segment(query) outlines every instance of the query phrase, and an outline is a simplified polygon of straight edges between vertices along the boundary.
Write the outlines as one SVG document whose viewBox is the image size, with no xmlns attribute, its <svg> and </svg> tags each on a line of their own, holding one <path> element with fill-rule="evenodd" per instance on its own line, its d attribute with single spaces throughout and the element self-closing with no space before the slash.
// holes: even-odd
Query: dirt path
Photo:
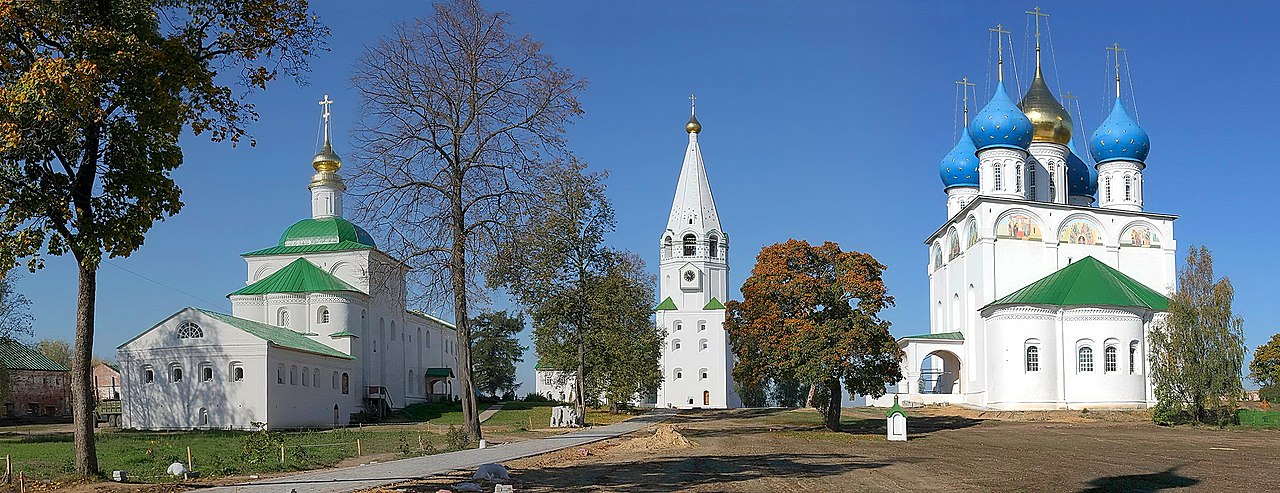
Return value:
<svg viewBox="0 0 1280 493">
<path fill-rule="evenodd" d="M 692 447 L 664 444 L 667 440 L 644 439 L 654 443 L 636 446 L 635 436 L 506 463 L 520 492 L 583 491 L 649 492 L 670 491 L 851 491 L 987 491 L 1004 492 L 1027 491 L 1280 491 L 1280 479 L 1270 472 L 1280 470 L 1280 432 L 1181 427 L 1163 429 L 1124 412 L 1104 416 L 1073 413 L 1007 415 L 1001 420 L 949 415 L 945 409 L 912 410 L 909 424 L 912 440 L 892 444 L 883 439 L 884 415 L 875 410 L 846 410 L 845 433 L 829 433 L 818 428 L 819 416 L 809 411 L 748 410 L 683 414 L 670 421 L 682 435 L 695 443 Z M 465 478 L 456 474 L 395 488 L 400 491 L 433 492 Z"/>
</svg>

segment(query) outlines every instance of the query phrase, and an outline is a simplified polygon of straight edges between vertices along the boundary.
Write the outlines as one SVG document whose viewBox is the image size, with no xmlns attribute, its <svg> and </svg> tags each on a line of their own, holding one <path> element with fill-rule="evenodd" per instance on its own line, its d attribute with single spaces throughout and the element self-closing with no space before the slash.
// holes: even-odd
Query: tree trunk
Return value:
<svg viewBox="0 0 1280 493">
<path fill-rule="evenodd" d="M 580 338 L 578 346 L 577 371 L 577 376 L 575 384 L 577 396 L 577 403 L 576 401 L 577 413 L 576 422 L 577 426 L 585 426 L 585 414 L 586 410 L 585 401 L 585 344 Z"/>
<path fill-rule="evenodd" d="M 96 268 L 84 260 L 80 260 L 77 299 L 77 311 L 71 374 L 71 388 L 75 451 L 75 466 L 78 474 L 85 477 L 97 475 L 99 471 L 95 444 L 93 406 L 90 363 L 92 355 L 96 293 Z"/>
<path fill-rule="evenodd" d="M 462 207 L 461 176 L 454 190 L 457 195 L 453 201 L 452 240 L 450 266 L 454 295 L 454 305 L 455 323 L 458 339 L 456 347 L 460 397 L 464 424 L 464 431 L 472 441 L 479 441 L 482 437 L 473 380 L 471 360 L 471 337 L 467 307 L 467 297 L 465 213 Z"/>
<path fill-rule="evenodd" d="M 829 393 L 828 402 L 824 414 L 824 419 L 826 428 L 831 431 L 841 431 L 840 419 L 841 417 L 842 394 L 839 380 L 834 378 L 826 381 L 825 390 Z"/>
<path fill-rule="evenodd" d="M 815 408 L 815 401 L 817 389 L 817 385 L 810 385 L 808 393 L 805 402 L 805 408 Z"/>
</svg>

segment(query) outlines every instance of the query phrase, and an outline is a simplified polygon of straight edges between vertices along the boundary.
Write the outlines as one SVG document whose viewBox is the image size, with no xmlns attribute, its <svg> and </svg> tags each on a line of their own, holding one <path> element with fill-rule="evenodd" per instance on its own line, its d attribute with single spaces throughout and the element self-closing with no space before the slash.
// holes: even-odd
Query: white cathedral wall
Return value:
<svg viewBox="0 0 1280 493">
<path fill-rule="evenodd" d="M 732 386 L 732 364 L 727 336 L 723 328 L 724 310 L 658 311 L 657 322 L 667 333 L 662 351 L 661 366 L 664 372 L 662 388 L 658 392 L 658 406 L 663 407 L 671 406 L 680 408 L 701 407 L 720 408 L 741 405 Z M 709 399 L 704 402 L 704 392 L 708 392 Z M 680 344 L 679 350 L 674 347 L 677 340 Z M 680 372 L 680 378 L 675 377 L 676 370 Z"/>
<path fill-rule="evenodd" d="M 1064 401 L 1069 409 L 1142 407 L 1146 404 L 1146 377 L 1136 364 L 1134 374 L 1129 372 L 1128 349 L 1131 342 L 1137 341 L 1140 347 L 1145 346 L 1145 320 L 1148 316 L 1133 310 L 1090 308 L 1076 308 L 1063 311 L 1063 343 L 1060 354 L 1064 362 Z M 1079 371 L 1078 350 L 1085 345 L 1093 350 L 1093 371 Z M 1114 345 L 1117 349 L 1116 371 L 1106 371 L 1105 348 Z"/>
<path fill-rule="evenodd" d="M 1022 306 L 997 309 L 987 320 L 988 346 L 989 356 L 986 360 L 985 369 L 990 378 L 984 405 L 998 409 L 1059 408 L 1060 390 L 1058 383 L 1062 361 L 1057 350 L 1059 345 L 1056 310 Z M 1039 371 L 1027 371 L 1026 360 L 1026 348 L 1033 345 L 1038 348 Z"/>
<path fill-rule="evenodd" d="M 349 394 L 341 394 L 341 373 L 349 373 L 351 383 L 360 381 L 359 365 L 355 361 L 272 347 L 268 351 L 266 362 L 270 379 L 266 385 L 267 401 L 266 421 L 271 428 L 286 428 L 309 427 L 321 428 L 335 426 L 333 407 L 339 407 L 337 426 L 347 426 L 351 414 L 362 409 L 363 390 L 353 384 L 348 387 Z M 336 371 L 338 378 L 332 377 Z"/>
</svg>

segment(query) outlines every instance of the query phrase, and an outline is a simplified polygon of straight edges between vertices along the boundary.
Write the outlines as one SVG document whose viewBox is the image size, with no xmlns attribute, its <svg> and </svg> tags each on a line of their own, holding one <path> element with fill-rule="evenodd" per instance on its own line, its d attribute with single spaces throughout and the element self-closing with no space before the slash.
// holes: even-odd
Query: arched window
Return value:
<svg viewBox="0 0 1280 493">
<path fill-rule="evenodd" d="M 281 362 L 278 367 L 277 376 L 277 384 L 285 384 L 285 365 Z"/>
<path fill-rule="evenodd" d="M 678 339 L 673 339 L 671 343 L 671 347 L 672 351 L 679 350 L 681 347 L 681 341 Z"/>
<path fill-rule="evenodd" d="M 289 374 L 289 385 L 297 385 L 297 371 L 298 369 L 296 365 L 290 367 Z"/>
<path fill-rule="evenodd" d="M 1031 346 L 1026 346 L 1025 368 L 1027 372 L 1039 372 L 1039 360 L 1038 347 L 1033 345 Z"/>
<path fill-rule="evenodd" d="M 683 237 L 683 256 L 692 256 L 696 255 L 696 236 L 692 234 L 688 234 Z"/>
<path fill-rule="evenodd" d="M 677 368 L 673 370 L 673 380 L 678 380 L 682 379 L 683 375 L 682 370 L 683 369 Z"/>
<path fill-rule="evenodd" d="M 1091 347 L 1083 346 L 1078 349 L 1078 372 L 1092 372 L 1094 368 L 1093 359 L 1093 352 Z"/>
<path fill-rule="evenodd" d="M 390 322 L 391 339 L 392 341 L 397 340 L 397 333 L 395 325 L 395 321 L 391 321 L 393 322 Z"/>
<path fill-rule="evenodd" d="M 997 163 L 993 165 L 994 189 L 998 191 L 1003 189 L 1002 164 Z"/>
<path fill-rule="evenodd" d="M 199 408 L 198 420 L 199 426 L 206 427 L 209 425 L 209 421 L 208 410 L 205 408 Z"/>
<path fill-rule="evenodd" d="M 343 372 L 341 376 L 341 394 L 349 394 L 349 377 L 348 373 Z"/>
<path fill-rule="evenodd" d="M 154 383 L 154 371 L 150 365 L 144 365 L 142 369 L 143 376 L 142 374 L 144 384 L 145 383 Z"/>
<path fill-rule="evenodd" d="M 319 310 L 317 318 L 318 323 L 325 324 L 330 323 L 330 312 L 328 308 L 321 306 Z"/>
<path fill-rule="evenodd" d="M 1055 174 L 1051 169 L 1048 176 L 1048 188 L 1049 196 L 1048 201 L 1052 202 L 1056 201 L 1056 183 Z"/>
<path fill-rule="evenodd" d="M 1015 165 L 1015 192 L 1022 193 L 1022 168 L 1021 164 L 1017 164 L 1019 165 Z"/>
<path fill-rule="evenodd" d="M 178 336 L 180 339 L 201 338 L 203 337 L 203 332 L 201 327 L 197 324 L 191 321 L 184 321 L 178 325 L 177 330 Z"/>
<path fill-rule="evenodd" d="M 701 332 L 706 330 L 706 322 L 704 321 L 700 321 L 698 325 L 698 332 Z"/>
<path fill-rule="evenodd" d="M 699 380 L 705 380 L 709 378 L 709 371 L 705 368 L 703 368 L 699 370 Z"/>
<path fill-rule="evenodd" d="M 183 370 L 179 367 L 175 366 L 171 368 L 171 381 L 175 383 L 183 381 Z"/>
<path fill-rule="evenodd" d="M 237 365 L 233 367 L 232 371 L 233 375 L 233 381 L 244 381 L 244 371 L 243 367 Z"/>
<path fill-rule="evenodd" d="M 1124 175 L 1124 200 L 1128 201 L 1132 200 L 1132 179 L 1130 175 Z"/>
<path fill-rule="evenodd" d="M 339 372 L 335 371 L 332 374 L 331 389 L 339 389 Z"/>
<path fill-rule="evenodd" d="M 309 368 L 303 366 L 301 374 L 302 376 L 301 385 L 305 387 L 310 385 L 309 372 Z"/>
<path fill-rule="evenodd" d="M 674 331 L 678 332 L 682 330 L 682 322 L 677 320 L 674 324 Z"/>
<path fill-rule="evenodd" d="M 1104 188 L 1105 192 L 1105 198 L 1108 203 L 1112 200 L 1112 176 L 1107 176 L 1105 180 L 1105 184 Z"/>
<path fill-rule="evenodd" d="M 1107 346 L 1104 351 L 1104 372 L 1113 372 L 1117 371 L 1117 348 L 1114 346 Z"/>
<path fill-rule="evenodd" d="M 672 248 L 673 244 L 672 237 L 668 235 L 664 239 L 662 255 L 663 258 L 669 258 L 672 254 Z"/>
<path fill-rule="evenodd" d="M 213 369 L 211 363 L 202 363 L 200 367 L 200 382 L 209 382 L 213 380 Z"/>
<path fill-rule="evenodd" d="M 1037 200 L 1036 193 L 1037 189 L 1036 178 L 1036 174 L 1037 166 L 1032 165 L 1028 167 L 1028 189 L 1027 198 L 1030 200 Z"/>
<path fill-rule="evenodd" d="M 277 325 L 281 327 L 287 327 L 289 323 L 289 313 L 287 308 L 281 308 L 278 310 L 277 317 Z"/>
<path fill-rule="evenodd" d="M 1138 358 L 1138 341 L 1132 341 L 1129 346 L 1129 373 L 1132 374 L 1136 373 L 1136 362 Z"/>
<path fill-rule="evenodd" d="M 714 235 L 710 235 L 709 242 L 709 258 L 718 258 L 719 242 L 718 236 L 713 234 Z"/>
<path fill-rule="evenodd" d="M 704 351 L 708 349 L 709 348 L 709 344 L 707 339 L 701 339 L 699 342 L 699 351 Z"/>
</svg>

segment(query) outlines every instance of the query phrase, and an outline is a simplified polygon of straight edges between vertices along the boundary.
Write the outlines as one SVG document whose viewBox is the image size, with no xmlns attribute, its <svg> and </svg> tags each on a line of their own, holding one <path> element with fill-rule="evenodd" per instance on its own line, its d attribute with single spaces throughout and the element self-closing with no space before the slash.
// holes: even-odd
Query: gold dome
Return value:
<svg viewBox="0 0 1280 493">
<path fill-rule="evenodd" d="M 686 125 L 686 132 L 694 134 L 700 133 L 701 129 L 701 126 L 696 117 L 691 115 L 691 117 Z"/>
<path fill-rule="evenodd" d="M 333 150 L 327 140 L 321 151 L 317 153 L 313 159 L 313 167 L 319 172 L 336 172 L 341 166 L 341 159 Z"/>
<path fill-rule="evenodd" d="M 1018 106 L 1032 123 L 1033 133 L 1032 142 L 1047 142 L 1065 145 L 1071 140 L 1073 123 L 1070 115 L 1059 101 L 1052 94 L 1037 68 L 1036 74 L 1026 94 Z"/>
</svg>

